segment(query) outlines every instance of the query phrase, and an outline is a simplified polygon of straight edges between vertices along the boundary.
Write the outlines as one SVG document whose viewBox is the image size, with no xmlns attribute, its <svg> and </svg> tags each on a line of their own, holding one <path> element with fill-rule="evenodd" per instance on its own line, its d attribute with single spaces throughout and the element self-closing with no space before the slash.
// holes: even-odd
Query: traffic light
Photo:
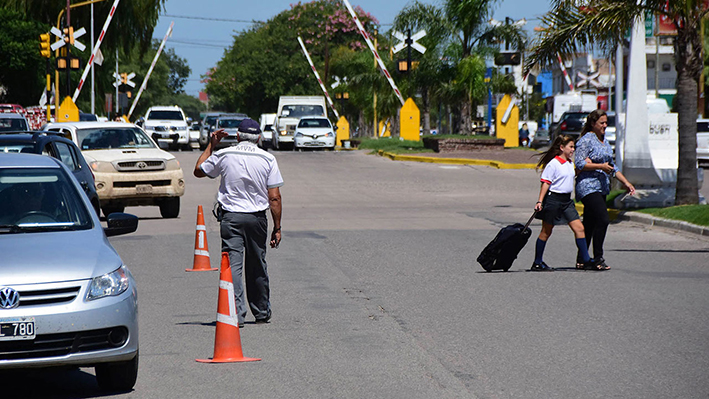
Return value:
<svg viewBox="0 0 709 399">
<path fill-rule="evenodd" d="M 45 34 L 40 34 L 40 52 L 41 56 L 46 58 L 50 58 L 51 54 L 50 45 L 50 35 L 47 33 L 43 33 Z"/>
<path fill-rule="evenodd" d="M 73 27 L 63 28 L 64 38 L 63 36 L 64 41 L 70 45 L 74 45 L 74 29 Z"/>
<path fill-rule="evenodd" d="M 511 53 L 500 53 L 496 55 L 494 59 L 495 65 L 499 66 L 506 65 L 520 65 L 521 61 L 520 53 L 516 52 Z"/>
</svg>

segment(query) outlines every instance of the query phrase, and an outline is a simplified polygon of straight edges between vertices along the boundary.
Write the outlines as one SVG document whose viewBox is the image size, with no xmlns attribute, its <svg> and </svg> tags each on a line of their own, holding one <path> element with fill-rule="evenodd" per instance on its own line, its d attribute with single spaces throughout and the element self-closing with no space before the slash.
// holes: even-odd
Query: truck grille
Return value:
<svg viewBox="0 0 709 399">
<path fill-rule="evenodd" d="M 166 126 L 155 126 L 153 129 L 154 131 L 159 132 L 166 132 L 168 130 Z"/>
<path fill-rule="evenodd" d="M 171 180 L 154 180 L 150 181 L 117 181 L 113 183 L 113 187 L 118 188 L 133 188 L 139 185 L 150 185 L 154 187 L 167 186 L 171 186 Z"/>
<path fill-rule="evenodd" d="M 127 161 L 117 162 L 115 165 L 116 169 L 121 172 L 139 172 L 148 171 L 165 170 L 165 162 L 161 160 L 147 160 L 143 161 L 137 160 L 139 161 Z"/>
<path fill-rule="evenodd" d="M 0 360 L 10 360 L 65 356 L 74 353 L 82 353 L 110 349 L 123 346 L 125 342 L 116 342 L 115 336 L 128 337 L 128 331 L 124 326 L 105 329 L 53 334 L 38 334 L 34 340 L 0 341 Z"/>
</svg>

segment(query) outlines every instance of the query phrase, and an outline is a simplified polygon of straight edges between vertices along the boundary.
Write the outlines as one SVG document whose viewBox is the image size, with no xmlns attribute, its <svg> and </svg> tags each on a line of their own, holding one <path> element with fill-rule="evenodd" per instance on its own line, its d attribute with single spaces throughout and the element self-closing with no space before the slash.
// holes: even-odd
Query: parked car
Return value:
<svg viewBox="0 0 709 399">
<path fill-rule="evenodd" d="M 697 119 L 697 158 L 699 165 L 704 166 L 704 167 L 709 166 L 709 119 Z"/>
<path fill-rule="evenodd" d="M 551 145 L 550 144 L 549 130 L 544 129 L 537 129 L 530 145 L 531 148 L 537 149 Z"/>
<path fill-rule="evenodd" d="M 607 112 L 607 116 L 608 122 L 605 132 L 605 138 L 609 143 L 615 152 L 616 134 L 616 116 L 615 112 Z"/>
<path fill-rule="evenodd" d="M 44 130 L 57 131 L 72 139 L 81 150 L 93 172 L 102 211 L 106 216 L 114 212 L 123 212 L 126 206 L 159 206 L 163 218 L 177 218 L 180 210 L 180 196 L 184 195 L 185 185 L 183 172 L 176 158 L 171 154 L 159 148 L 142 129 L 135 125 L 121 122 L 67 122 L 48 124 Z"/>
<path fill-rule="evenodd" d="M 334 149 L 335 145 L 335 136 L 333 127 L 328 118 L 320 117 L 305 117 L 300 119 L 295 129 L 294 144 L 294 149 L 313 148 L 325 148 Z"/>
<path fill-rule="evenodd" d="M 216 149 L 218 149 L 234 145 L 238 143 L 236 135 L 238 127 L 244 119 L 249 118 L 245 115 L 241 114 L 237 116 L 220 116 L 216 121 L 214 129 L 224 129 L 228 136 L 223 138 L 220 142 Z"/>
<path fill-rule="evenodd" d="M 248 118 L 247 114 L 237 113 L 212 112 L 205 115 L 202 121 L 202 125 L 200 130 L 199 145 L 200 150 L 204 150 L 209 142 L 210 138 L 211 132 L 215 130 L 216 122 L 219 117 L 224 117 L 231 116 L 242 117 L 242 119 Z"/>
<path fill-rule="evenodd" d="M 274 130 L 273 125 L 277 116 L 274 112 L 273 114 L 262 114 L 260 117 L 261 141 L 260 146 L 265 149 L 272 147 L 273 132 Z"/>
<path fill-rule="evenodd" d="M 564 112 L 561 117 L 559 123 L 555 126 L 555 130 L 552 131 L 552 137 L 550 138 L 552 142 L 560 135 L 568 135 L 572 137 L 576 140 L 580 134 L 582 130 L 589 112 Z"/>
<path fill-rule="evenodd" d="M 17 113 L 23 113 L 26 111 L 25 110 L 21 105 L 17 104 L 0 104 L 0 113 L 6 112 Z"/>
<path fill-rule="evenodd" d="M 71 172 L 57 159 L 35 154 L 12 153 L 0 155 L 0 252 L 3 256 L 0 271 L 0 370 L 46 367 L 94 367 L 98 386 L 107 391 L 130 391 L 136 382 L 139 359 L 138 310 L 136 284 L 130 272 L 106 237 L 134 232 L 138 225 L 138 217 L 122 213 L 109 215 L 105 230 L 78 182 L 71 177 Z"/>
<path fill-rule="evenodd" d="M 201 127 L 201 121 L 197 121 L 195 122 L 191 122 L 189 128 L 189 137 L 190 145 L 193 149 L 195 148 L 199 148 L 199 143 Z"/>
<path fill-rule="evenodd" d="M 60 160 L 67 166 L 89 198 L 90 202 L 96 213 L 100 216 L 100 204 L 98 195 L 95 187 L 94 176 L 83 155 L 74 142 L 62 136 L 57 132 L 38 132 L 3 132 L 0 136 L 0 153 L 31 153 L 48 155 Z"/>
<path fill-rule="evenodd" d="M 177 106 L 155 106 L 148 109 L 144 118 L 144 123 L 143 127 L 145 130 L 159 146 L 174 150 L 181 148 L 184 150 L 192 150 L 189 141 L 187 118 L 181 108 Z"/>
<path fill-rule="evenodd" d="M 29 127 L 28 123 L 26 119 L 22 114 L 10 112 L 4 112 L 0 114 L 0 131 L 28 131 Z"/>
</svg>

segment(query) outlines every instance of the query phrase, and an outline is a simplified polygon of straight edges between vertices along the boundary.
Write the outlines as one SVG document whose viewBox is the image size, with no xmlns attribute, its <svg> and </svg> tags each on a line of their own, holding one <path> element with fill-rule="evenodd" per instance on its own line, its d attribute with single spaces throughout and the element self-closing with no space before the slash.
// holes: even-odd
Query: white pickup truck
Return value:
<svg viewBox="0 0 709 399">
<path fill-rule="evenodd" d="M 294 136 L 296 127 L 301 117 L 310 116 L 314 116 L 327 117 L 326 103 L 324 96 L 280 96 L 276 118 L 273 124 L 274 128 L 272 142 L 274 148 L 280 150 L 285 148 L 294 149 Z"/>
</svg>

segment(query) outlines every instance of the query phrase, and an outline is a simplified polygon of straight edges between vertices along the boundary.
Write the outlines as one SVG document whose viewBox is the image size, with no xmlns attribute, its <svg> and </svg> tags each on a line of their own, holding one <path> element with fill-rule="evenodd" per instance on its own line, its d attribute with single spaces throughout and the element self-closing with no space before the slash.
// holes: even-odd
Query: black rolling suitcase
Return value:
<svg viewBox="0 0 709 399">
<path fill-rule="evenodd" d="M 526 224 L 516 223 L 505 227 L 501 229 L 493 240 L 486 246 L 477 259 L 478 263 L 488 272 L 495 270 L 499 270 L 508 271 L 517 257 L 519 253 L 528 241 L 531 235 L 531 229 L 528 228 L 535 216 L 537 212 L 535 211 Z"/>
</svg>

